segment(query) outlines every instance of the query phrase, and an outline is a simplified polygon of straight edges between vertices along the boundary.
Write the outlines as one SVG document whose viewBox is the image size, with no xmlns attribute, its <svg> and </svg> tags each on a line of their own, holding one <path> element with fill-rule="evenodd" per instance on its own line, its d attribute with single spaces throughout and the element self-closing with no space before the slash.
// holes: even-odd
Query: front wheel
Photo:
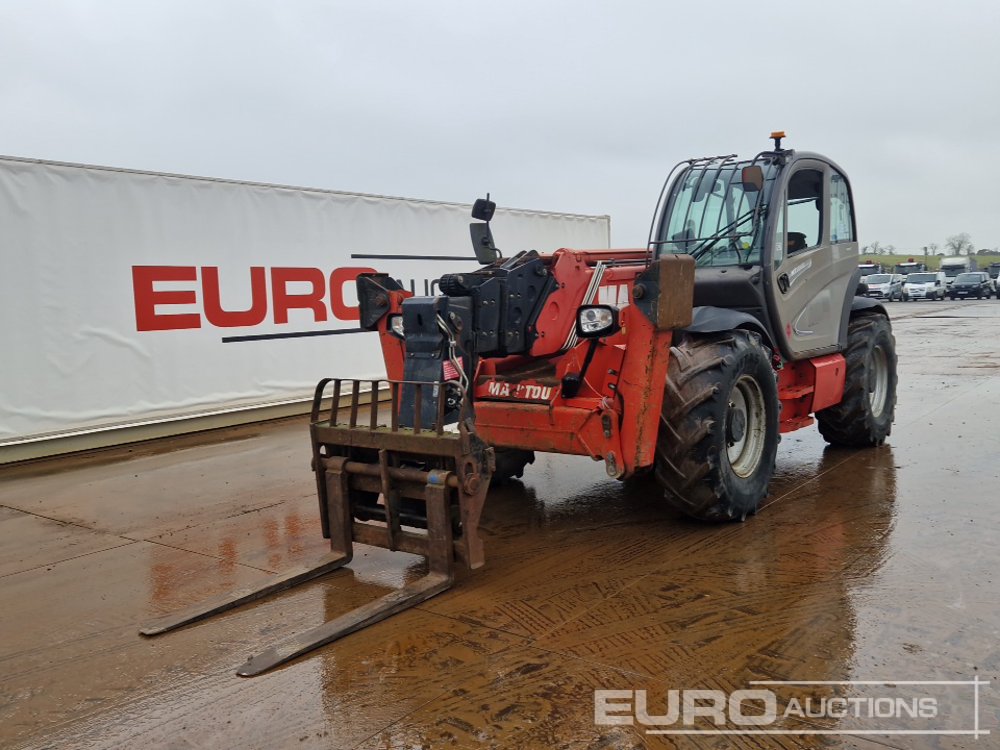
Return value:
<svg viewBox="0 0 1000 750">
<path fill-rule="evenodd" d="M 669 504 L 689 516 L 708 521 L 742 520 L 755 511 L 766 494 L 773 471 L 778 439 L 778 394 L 770 352 L 761 345 L 758 335 L 740 330 L 711 335 L 676 334 L 671 350 L 653 471 Z"/>
<path fill-rule="evenodd" d="M 849 321 L 847 348 L 844 354 L 847 365 L 843 395 L 840 403 L 816 413 L 819 431 L 828 443 L 849 447 L 867 447 L 881 445 L 889 435 L 894 418 L 897 381 L 895 343 L 888 317 L 880 314 L 861 314 Z"/>
</svg>

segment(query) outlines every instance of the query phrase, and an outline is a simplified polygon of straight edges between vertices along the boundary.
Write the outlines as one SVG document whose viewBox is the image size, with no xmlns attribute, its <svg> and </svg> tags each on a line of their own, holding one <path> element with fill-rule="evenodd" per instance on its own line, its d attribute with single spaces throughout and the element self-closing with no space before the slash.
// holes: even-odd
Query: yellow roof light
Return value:
<svg viewBox="0 0 1000 750">
<path fill-rule="evenodd" d="M 770 138 L 775 139 L 782 139 L 786 137 L 785 131 L 773 131 L 770 136 Z"/>
</svg>

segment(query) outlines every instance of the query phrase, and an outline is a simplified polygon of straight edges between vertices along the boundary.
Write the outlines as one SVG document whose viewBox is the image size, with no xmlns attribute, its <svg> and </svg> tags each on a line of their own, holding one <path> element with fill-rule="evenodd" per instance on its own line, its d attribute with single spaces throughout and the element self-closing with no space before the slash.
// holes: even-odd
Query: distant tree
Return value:
<svg viewBox="0 0 1000 750">
<path fill-rule="evenodd" d="M 876 240 L 869 244 L 861 248 L 861 253 L 864 255 L 879 255 L 884 253 L 884 249 L 880 242 Z"/>
<path fill-rule="evenodd" d="M 959 234 L 954 235 L 947 238 L 945 244 L 946 249 L 953 255 L 957 256 L 965 254 L 970 255 L 974 253 L 975 249 L 971 241 L 971 237 L 968 233 L 964 232 Z"/>
<path fill-rule="evenodd" d="M 939 250 L 939 245 L 936 243 L 930 243 L 927 247 L 927 249 L 931 255 L 937 255 Z"/>
<path fill-rule="evenodd" d="M 896 250 L 895 245 L 889 244 L 883 248 L 883 254 L 890 255 L 895 254 Z"/>
</svg>

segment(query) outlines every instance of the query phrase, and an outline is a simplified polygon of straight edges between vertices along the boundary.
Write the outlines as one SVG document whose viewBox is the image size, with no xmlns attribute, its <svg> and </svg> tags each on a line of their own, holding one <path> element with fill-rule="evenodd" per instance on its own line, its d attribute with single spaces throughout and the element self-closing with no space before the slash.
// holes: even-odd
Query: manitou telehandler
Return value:
<svg viewBox="0 0 1000 750">
<path fill-rule="evenodd" d="M 774 148 L 745 161 L 732 155 L 691 159 L 676 166 L 663 185 L 646 249 L 526 251 L 500 258 L 489 226 L 496 204 L 478 199 L 473 209 L 472 240 L 482 269 L 440 277 L 438 297 L 415 297 L 387 274 L 362 274 L 357 283 L 362 327 L 379 333 L 388 378 L 372 381 L 325 379 L 316 388 L 311 421 L 312 453 L 324 536 L 330 539 L 331 553 L 315 566 L 287 573 L 258 589 L 241 591 L 152 624 L 141 632 L 152 636 L 332 571 L 350 562 L 354 541 L 427 556 L 428 574 L 399 590 L 251 658 L 237 673 L 254 675 L 429 598 L 452 585 L 455 560 L 473 569 L 485 562 L 477 525 L 491 480 L 520 476 L 536 450 L 585 455 L 604 462 L 608 476 L 621 479 L 652 471 L 668 505 L 707 521 L 743 520 L 767 495 L 780 434 L 816 423 L 827 442 L 850 447 L 880 446 L 889 434 L 895 407 L 896 358 L 889 318 L 878 302 L 853 295 L 859 281 L 857 233 L 850 186 L 843 170 L 821 155 L 780 148 L 783 134 L 774 133 Z"/>
</svg>

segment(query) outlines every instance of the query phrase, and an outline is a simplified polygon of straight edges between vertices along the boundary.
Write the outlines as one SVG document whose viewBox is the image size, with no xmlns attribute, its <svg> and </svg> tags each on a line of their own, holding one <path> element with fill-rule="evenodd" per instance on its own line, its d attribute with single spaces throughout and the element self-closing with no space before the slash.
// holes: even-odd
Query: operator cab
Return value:
<svg viewBox="0 0 1000 750">
<path fill-rule="evenodd" d="M 723 330 L 706 321 L 736 320 L 732 313 L 739 313 L 748 324 L 734 327 L 758 328 L 786 359 L 802 359 L 841 349 L 856 282 L 858 249 L 850 187 L 844 172 L 825 156 L 780 148 L 784 133 L 773 133 L 775 148 L 744 161 L 733 155 L 688 160 L 676 166 L 664 185 L 651 230 L 650 247 L 655 255 L 683 252 L 696 260 L 693 330 Z"/>
</svg>

